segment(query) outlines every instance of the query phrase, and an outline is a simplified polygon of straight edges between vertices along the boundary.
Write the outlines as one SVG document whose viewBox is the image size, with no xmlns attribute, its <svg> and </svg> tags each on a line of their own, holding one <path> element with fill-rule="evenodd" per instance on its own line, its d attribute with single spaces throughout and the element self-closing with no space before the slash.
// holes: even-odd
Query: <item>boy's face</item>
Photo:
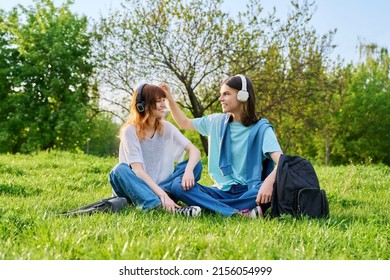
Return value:
<svg viewBox="0 0 390 280">
<path fill-rule="evenodd" d="M 238 90 L 232 88 L 225 84 L 224 83 L 221 87 L 219 100 L 221 103 L 222 107 L 222 111 L 225 113 L 232 113 L 233 115 L 238 114 L 240 114 L 242 109 L 242 103 L 237 100 L 237 96 Z"/>
</svg>

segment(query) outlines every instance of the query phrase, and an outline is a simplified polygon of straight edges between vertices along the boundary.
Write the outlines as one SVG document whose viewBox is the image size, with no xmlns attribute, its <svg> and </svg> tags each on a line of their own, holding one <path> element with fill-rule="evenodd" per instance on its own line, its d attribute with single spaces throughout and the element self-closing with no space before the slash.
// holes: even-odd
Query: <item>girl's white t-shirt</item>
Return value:
<svg viewBox="0 0 390 280">
<path fill-rule="evenodd" d="M 158 184 L 165 180 L 173 173 L 174 167 L 174 163 L 182 161 L 186 152 L 185 153 L 185 148 L 190 142 L 174 125 L 167 121 L 163 121 L 163 134 L 161 135 L 156 132 L 152 138 L 147 138 L 141 142 L 137 135 L 135 126 L 129 125 L 123 128 L 122 138 L 120 142 L 119 153 L 119 162 L 128 164 L 137 163 L 142 163 L 146 173 Z"/>
</svg>

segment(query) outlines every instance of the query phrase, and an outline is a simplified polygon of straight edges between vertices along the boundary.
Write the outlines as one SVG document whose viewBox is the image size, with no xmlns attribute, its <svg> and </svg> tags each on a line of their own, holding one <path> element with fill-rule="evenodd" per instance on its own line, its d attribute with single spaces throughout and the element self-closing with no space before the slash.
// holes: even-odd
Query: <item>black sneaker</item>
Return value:
<svg viewBox="0 0 390 280">
<path fill-rule="evenodd" d="M 185 206 L 178 209 L 177 209 L 175 213 L 186 216 L 193 217 L 200 216 L 201 212 L 201 208 L 198 206 Z"/>
</svg>

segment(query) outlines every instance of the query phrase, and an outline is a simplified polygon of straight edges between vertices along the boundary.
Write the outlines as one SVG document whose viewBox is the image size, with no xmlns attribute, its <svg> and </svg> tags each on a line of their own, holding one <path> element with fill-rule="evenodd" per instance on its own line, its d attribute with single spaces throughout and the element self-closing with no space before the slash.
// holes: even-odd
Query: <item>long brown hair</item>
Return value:
<svg viewBox="0 0 390 280">
<path fill-rule="evenodd" d="M 124 127 L 129 124 L 134 125 L 136 128 L 137 135 L 140 140 L 146 140 L 145 127 L 153 126 L 160 135 L 163 133 L 163 119 L 157 118 L 154 123 L 152 123 L 151 114 L 151 110 L 156 108 L 156 104 L 158 99 L 163 98 L 167 98 L 164 90 L 157 86 L 153 85 L 146 84 L 142 89 L 141 93 L 138 92 L 139 87 L 133 93 L 130 105 L 130 113 L 128 119 L 124 124 L 121 129 L 120 138 L 122 138 L 122 132 Z M 136 107 L 138 94 L 141 94 L 141 99 L 144 103 L 145 110 L 143 112 L 139 112 Z"/>
<path fill-rule="evenodd" d="M 243 109 L 241 113 L 241 122 L 242 122 L 244 126 L 249 126 L 257 122 L 260 119 L 256 116 L 256 112 L 255 103 L 256 105 L 255 98 L 254 89 L 252 81 L 246 76 L 245 77 L 247 84 L 247 90 L 249 94 L 249 98 L 248 99 L 243 105 Z M 223 81 L 221 85 L 225 84 L 231 88 L 235 89 L 239 91 L 242 89 L 242 82 L 241 77 L 236 75 L 237 76 L 232 76 Z"/>
</svg>

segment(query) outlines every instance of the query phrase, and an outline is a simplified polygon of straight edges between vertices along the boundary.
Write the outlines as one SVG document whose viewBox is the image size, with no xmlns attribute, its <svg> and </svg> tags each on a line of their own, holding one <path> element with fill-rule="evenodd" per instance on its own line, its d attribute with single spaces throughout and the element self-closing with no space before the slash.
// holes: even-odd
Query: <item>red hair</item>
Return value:
<svg viewBox="0 0 390 280">
<path fill-rule="evenodd" d="M 163 133 L 163 119 L 157 118 L 154 123 L 150 123 L 152 122 L 150 113 L 152 109 L 156 109 L 156 104 L 158 99 L 163 98 L 167 98 L 164 90 L 157 86 L 148 84 L 143 87 L 142 92 L 142 99 L 145 104 L 144 107 L 145 108 L 144 112 L 139 112 L 136 107 L 137 99 L 139 93 L 137 88 L 133 93 L 130 105 L 130 114 L 128 119 L 125 123 L 121 130 L 121 139 L 122 137 L 122 131 L 124 126 L 131 124 L 135 126 L 137 134 L 140 140 L 146 140 L 145 129 L 147 127 L 153 126 L 160 135 Z"/>
</svg>

